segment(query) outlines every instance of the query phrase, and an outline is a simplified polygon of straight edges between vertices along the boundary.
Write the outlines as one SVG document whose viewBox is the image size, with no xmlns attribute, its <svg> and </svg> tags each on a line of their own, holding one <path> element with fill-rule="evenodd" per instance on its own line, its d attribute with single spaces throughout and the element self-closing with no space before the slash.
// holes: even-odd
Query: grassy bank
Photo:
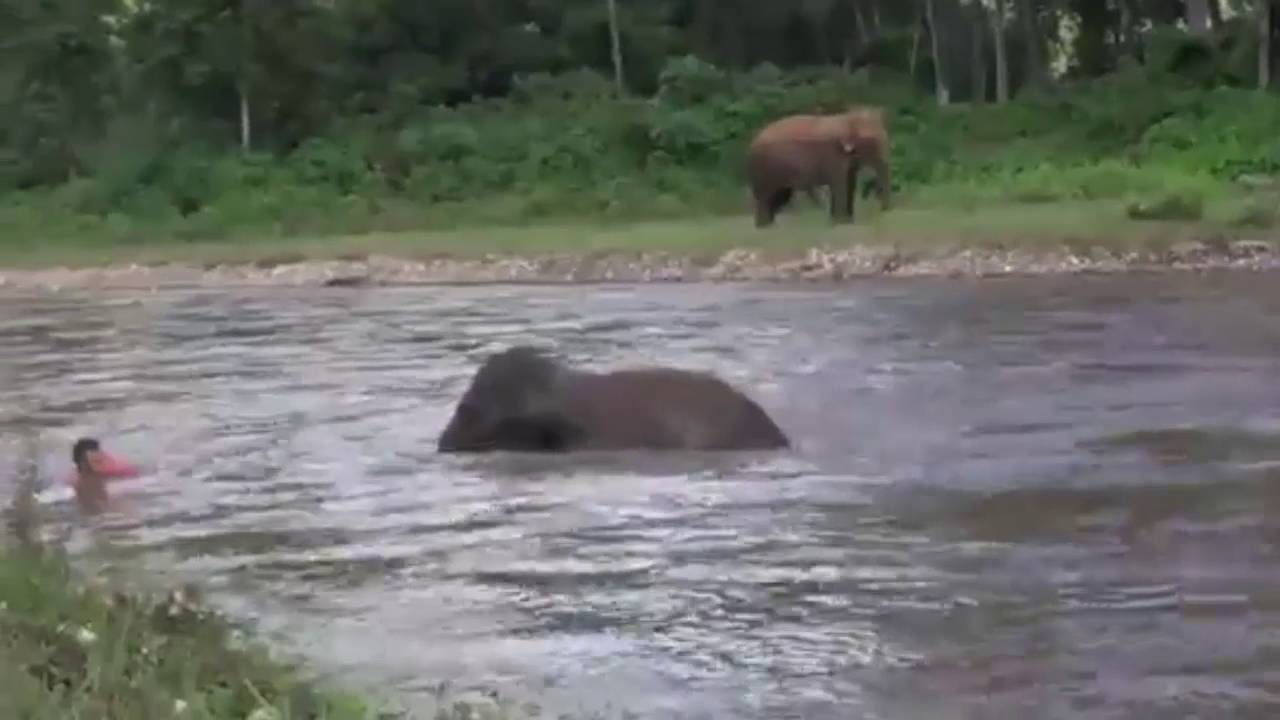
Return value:
<svg viewBox="0 0 1280 720">
<path fill-rule="evenodd" d="M 0 244 L 0 267 L 24 269 L 58 266 L 76 268 L 128 263 L 151 264 L 181 263 L 208 266 L 245 263 L 269 266 L 307 260 L 359 260 L 375 254 L 422 261 L 443 256 L 467 261 L 487 255 L 581 255 L 646 252 L 686 257 L 709 262 L 731 249 L 744 248 L 787 259 L 810 248 L 838 248 L 855 245 L 873 248 L 891 248 L 906 255 L 941 256 L 965 250 L 989 251 L 1012 248 L 1031 252 L 1065 250 L 1087 257 L 1096 247 L 1115 255 L 1131 252 L 1160 254 L 1182 243 L 1252 238 L 1274 239 L 1272 228 L 1239 220 L 1264 193 L 1231 195 L 1224 187 L 1222 194 L 1203 203 L 1199 217 L 1148 219 L 1130 217 L 1131 203 L 1120 199 L 1074 199 L 1035 203 L 976 201 L 970 204 L 904 205 L 884 214 L 873 206 L 863 207 L 859 222 L 851 226 L 831 226 L 820 209 L 802 208 L 765 231 L 753 229 L 749 216 L 715 216 L 616 223 L 587 220 L 544 220 L 525 224 L 336 235 L 267 235 L 253 239 L 176 242 L 162 237 L 123 244 L 91 236 L 65 237 L 37 242 Z"/>
<path fill-rule="evenodd" d="M 276 256 L 330 257 L 375 252 L 399 255 L 572 252 L 595 249 L 660 250 L 697 254 L 741 246 L 767 248 L 868 242 L 949 245 L 1080 243 L 1116 249 L 1190 236 L 1269 235 L 1276 226 L 1280 196 L 1271 179 L 1280 169 L 1280 96 L 1231 87 L 1208 88 L 1139 68 L 1046 91 L 1026 91 L 1009 104 L 937 107 L 933 100 L 882 74 L 875 80 L 834 70 L 788 75 L 766 68 L 732 74 L 690 57 L 670 61 L 653 98 L 615 98 L 604 81 L 586 72 L 537 80 L 510 96 L 448 108 L 427 108 L 391 123 L 368 119 L 346 121 L 288 153 L 268 156 L 192 146 L 141 125 L 121 126 L 99 154 L 95 173 L 60 184 L 0 194 L 0 265 L 8 267 L 127 260 L 251 261 Z M 753 230 L 741 166 L 743 150 L 754 128 L 784 113 L 839 109 L 851 102 L 876 103 L 889 110 L 897 207 L 881 216 L 874 201 L 859 201 L 857 225 L 831 229 L 803 195 L 772 231 Z"/>
<path fill-rule="evenodd" d="M 139 718 L 181 717 L 214 719 L 258 720 L 312 717 L 351 720 L 379 717 L 378 709 L 360 698 L 318 690 L 300 679 L 295 669 L 270 659 L 262 650 L 240 643 L 233 629 L 217 617 L 194 606 L 181 592 L 155 598 L 105 592 L 79 583 L 57 552 L 8 549 L 0 552 L 0 694 L 0 715 L 12 718 L 61 718 L 84 717 Z"/>
</svg>

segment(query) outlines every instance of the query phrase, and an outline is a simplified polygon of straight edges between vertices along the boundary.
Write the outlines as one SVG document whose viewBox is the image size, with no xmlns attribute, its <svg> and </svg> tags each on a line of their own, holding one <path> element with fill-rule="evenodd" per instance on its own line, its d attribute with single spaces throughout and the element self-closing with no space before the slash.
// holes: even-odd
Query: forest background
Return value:
<svg viewBox="0 0 1280 720">
<path fill-rule="evenodd" d="M 1277 197 L 1263 187 L 1280 166 L 1280 97 L 1274 82 L 1280 15 L 1267 0 L 336 0 L 0 0 L 0 250 L 8 260 L 51 242 L 119 245 L 430 230 L 572 221 L 604 222 L 733 214 L 750 217 L 742 154 L 753 131 L 781 114 L 839 109 L 853 102 L 883 105 L 890 113 L 895 190 L 910 207 L 975 212 L 983 208 L 1087 202 L 1119 202 L 1127 219 L 1201 220 L 1208 215 L 1236 227 L 1272 227 Z M 858 204 L 864 219 L 875 203 Z"/>
</svg>

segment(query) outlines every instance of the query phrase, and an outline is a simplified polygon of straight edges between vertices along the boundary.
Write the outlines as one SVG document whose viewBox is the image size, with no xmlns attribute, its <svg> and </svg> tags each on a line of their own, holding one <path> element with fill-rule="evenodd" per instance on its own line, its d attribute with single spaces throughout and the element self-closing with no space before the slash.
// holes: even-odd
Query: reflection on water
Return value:
<svg viewBox="0 0 1280 720">
<path fill-rule="evenodd" d="M 44 496 L 87 563 L 107 539 L 152 571 L 202 581 L 214 602 L 258 624 L 326 669 L 423 698 L 442 678 L 539 700 L 552 712 L 622 706 L 645 718 L 1263 717 L 1280 698 L 1280 575 L 1275 571 L 1280 537 L 1280 293 L 1274 275 L 856 283 L 838 288 L 652 287 L 293 290 L 7 297 L 0 305 L 0 450 L 15 451 L 19 429 L 38 427 L 50 478 L 66 473 L 70 441 L 88 433 L 155 471 L 120 485 L 109 513 L 84 519 L 50 487 Z M 437 457 L 433 441 L 483 355 L 516 343 L 536 343 L 595 367 L 653 361 L 714 370 L 753 393 L 795 439 L 794 453 Z"/>
</svg>

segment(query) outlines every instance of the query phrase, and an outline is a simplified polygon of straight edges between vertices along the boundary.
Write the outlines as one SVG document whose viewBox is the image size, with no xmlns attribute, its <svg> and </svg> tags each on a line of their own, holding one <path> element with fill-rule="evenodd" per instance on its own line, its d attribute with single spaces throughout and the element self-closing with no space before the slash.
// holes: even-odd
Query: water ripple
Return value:
<svg viewBox="0 0 1280 720">
<path fill-rule="evenodd" d="M 215 601 L 327 668 L 423 698 L 439 679 L 529 696 L 555 713 L 623 706 L 644 718 L 714 718 L 1246 716 L 1277 705 L 1280 521 L 1280 286 L 1272 276 L 1231 279 L 1154 277 L 912 282 L 817 288 L 674 287 L 389 289 L 356 293 L 292 289 L 13 297 L 0 305 L 0 455 L 18 453 L 21 431 L 36 430 L 49 478 L 64 477 L 70 440 L 91 433 L 154 470 L 117 490 L 118 506 L 101 518 L 79 518 L 55 482 L 41 496 L 85 563 L 129 552 L 156 572 L 203 581 Z M 434 439 L 483 355 L 515 343 L 537 343 L 594 368 L 657 362 L 714 370 L 755 394 L 797 441 L 795 453 L 458 457 L 435 454 Z"/>
</svg>

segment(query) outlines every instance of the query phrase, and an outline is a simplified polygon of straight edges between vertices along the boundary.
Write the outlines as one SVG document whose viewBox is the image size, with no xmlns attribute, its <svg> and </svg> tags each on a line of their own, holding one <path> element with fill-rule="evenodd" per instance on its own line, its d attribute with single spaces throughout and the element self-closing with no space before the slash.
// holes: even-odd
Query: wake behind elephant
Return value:
<svg viewBox="0 0 1280 720">
<path fill-rule="evenodd" d="M 529 346 L 518 346 L 488 357 L 474 377 L 437 442 L 439 452 L 483 452 L 496 451 L 557 452 L 635 449 L 672 450 L 739 450 L 788 448 L 790 440 L 759 405 L 712 374 L 660 367 L 643 367 L 600 373 L 571 368 Z"/>
<path fill-rule="evenodd" d="M 755 226 L 762 227 L 772 225 L 777 215 L 788 203 L 797 189 L 815 196 L 814 188 L 824 186 L 830 189 L 830 216 L 835 222 L 850 222 L 853 218 L 854 195 L 859 171 L 866 164 L 874 170 L 882 207 L 887 210 L 891 204 L 888 131 L 885 126 L 883 110 L 874 107 L 854 106 L 842 113 L 826 115 L 792 115 L 767 124 L 753 139 L 747 151 L 747 173 L 755 205 Z"/>
</svg>

